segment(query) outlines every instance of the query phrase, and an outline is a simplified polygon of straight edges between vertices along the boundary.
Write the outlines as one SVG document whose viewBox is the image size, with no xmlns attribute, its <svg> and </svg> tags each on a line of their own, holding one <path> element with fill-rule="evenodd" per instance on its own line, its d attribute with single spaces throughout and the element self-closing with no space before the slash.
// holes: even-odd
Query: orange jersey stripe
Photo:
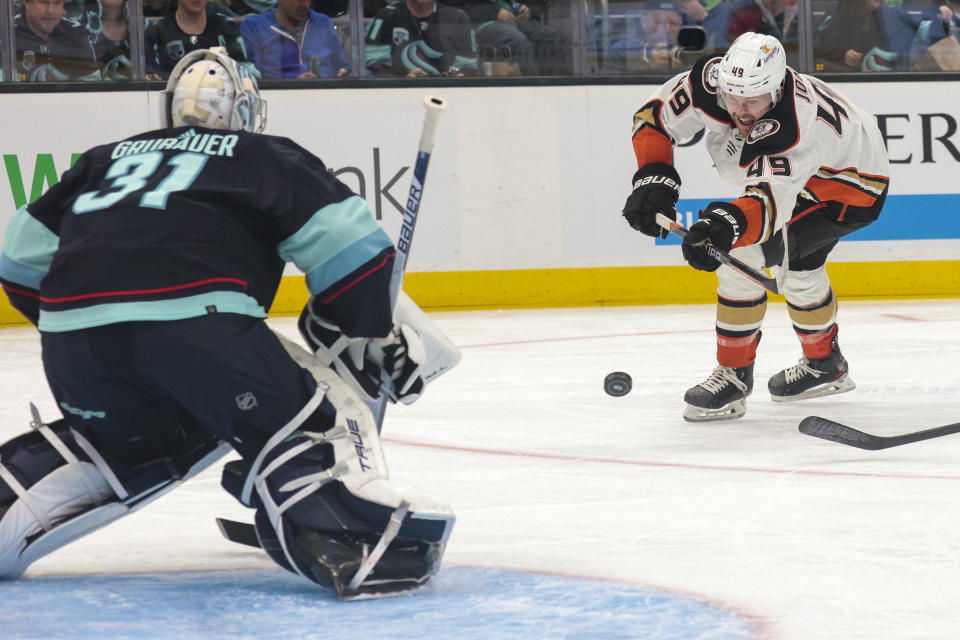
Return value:
<svg viewBox="0 0 960 640">
<path fill-rule="evenodd" d="M 632 141 L 638 164 L 638 168 L 642 168 L 645 164 L 659 162 L 672 164 L 673 143 L 668 136 L 650 126 L 642 126 L 634 135 Z"/>
<path fill-rule="evenodd" d="M 876 201 L 877 197 L 860 189 L 838 181 L 814 176 L 809 179 L 806 184 L 806 189 L 816 196 L 819 201 L 834 201 L 858 207 L 871 207 Z"/>
<path fill-rule="evenodd" d="M 743 212 L 746 218 L 747 226 L 739 240 L 734 244 L 733 248 L 751 245 L 759 241 L 765 225 L 766 213 L 762 204 L 758 199 L 750 197 L 742 197 L 730 202 Z"/>
</svg>

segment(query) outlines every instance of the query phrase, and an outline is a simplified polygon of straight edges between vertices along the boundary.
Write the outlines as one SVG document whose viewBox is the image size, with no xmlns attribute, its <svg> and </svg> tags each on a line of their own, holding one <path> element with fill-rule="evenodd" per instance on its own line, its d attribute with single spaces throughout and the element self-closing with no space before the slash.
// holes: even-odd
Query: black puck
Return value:
<svg viewBox="0 0 960 640">
<path fill-rule="evenodd" d="M 623 396 L 629 393 L 632 388 L 632 379 L 626 372 L 616 371 L 608 374 L 604 379 L 603 387 L 605 392 L 610 395 L 616 397 Z"/>
</svg>

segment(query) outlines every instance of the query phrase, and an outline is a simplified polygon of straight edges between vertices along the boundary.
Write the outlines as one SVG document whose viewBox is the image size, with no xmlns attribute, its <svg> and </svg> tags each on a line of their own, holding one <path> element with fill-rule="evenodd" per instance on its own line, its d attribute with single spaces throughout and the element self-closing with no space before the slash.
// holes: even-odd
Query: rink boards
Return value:
<svg viewBox="0 0 960 640">
<path fill-rule="evenodd" d="M 288 136 L 320 156 L 334 173 L 365 198 L 384 228 L 396 238 L 423 117 L 422 97 L 426 92 L 443 96 L 451 105 L 441 120 L 424 192 L 405 289 L 425 308 L 446 309 L 708 302 L 715 298 L 713 277 L 685 267 L 674 241 L 654 241 L 629 229 L 620 215 L 635 165 L 630 139 L 633 113 L 649 95 L 652 85 L 594 85 L 534 87 L 375 88 L 267 91 L 270 134 Z M 850 298 L 960 297 L 960 220 L 954 214 L 960 201 L 957 169 L 960 164 L 960 88 L 954 83 L 906 81 L 895 84 L 863 83 L 838 85 L 843 92 L 876 114 L 887 140 L 891 163 L 891 195 L 879 221 L 839 244 L 828 268 L 839 296 Z M 1 149 L 4 177 L 0 182 L 0 227 L 4 227 L 16 208 L 40 195 L 86 148 L 157 126 L 157 92 L 132 91 L 100 93 L 32 94 L 4 94 L 0 100 L 2 121 L 34 126 L 7 127 Z M 680 211 L 692 215 L 710 200 L 736 197 L 736 190 L 720 181 L 700 140 L 677 147 L 675 160 L 683 178 Z M 306 297 L 301 276 L 291 267 L 272 310 L 276 313 L 297 313 Z M 0 304 L 0 324 L 21 321 L 4 299 Z"/>
</svg>

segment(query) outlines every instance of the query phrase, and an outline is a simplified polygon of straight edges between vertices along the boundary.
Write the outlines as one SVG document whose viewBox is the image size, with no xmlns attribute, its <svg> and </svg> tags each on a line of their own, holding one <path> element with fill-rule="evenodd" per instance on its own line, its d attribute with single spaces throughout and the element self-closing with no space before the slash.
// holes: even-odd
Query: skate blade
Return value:
<svg viewBox="0 0 960 640">
<path fill-rule="evenodd" d="M 745 415 L 746 407 L 745 397 L 716 409 L 707 409 L 688 404 L 685 404 L 683 416 L 684 420 L 688 422 L 705 422 L 737 419 Z"/>
<path fill-rule="evenodd" d="M 817 397 L 832 395 L 848 392 L 855 388 L 855 383 L 845 374 L 836 380 L 812 388 L 802 393 L 789 396 L 777 396 L 771 395 L 771 400 L 775 402 L 790 402 Z"/>
</svg>

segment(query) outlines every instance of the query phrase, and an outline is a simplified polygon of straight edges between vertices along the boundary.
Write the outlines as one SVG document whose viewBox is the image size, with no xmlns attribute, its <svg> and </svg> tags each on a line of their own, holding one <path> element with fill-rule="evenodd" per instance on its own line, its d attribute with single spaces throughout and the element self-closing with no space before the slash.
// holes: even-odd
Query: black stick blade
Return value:
<svg viewBox="0 0 960 640">
<path fill-rule="evenodd" d="M 896 445 L 898 443 L 889 443 L 887 438 L 871 435 L 825 418 L 817 416 L 810 416 L 805 418 L 800 422 L 799 431 L 805 434 L 831 441 L 868 450 L 877 450 Z"/>
<path fill-rule="evenodd" d="M 261 547 L 254 525 L 222 518 L 216 518 L 216 522 L 223 536 L 229 541 L 248 546 L 257 548 Z"/>
<path fill-rule="evenodd" d="M 800 432 L 824 439 L 868 450 L 879 450 L 953 434 L 960 433 L 960 423 L 956 423 L 904 434 L 892 436 L 875 436 L 818 416 L 809 416 L 801 421 L 799 428 Z"/>
</svg>

